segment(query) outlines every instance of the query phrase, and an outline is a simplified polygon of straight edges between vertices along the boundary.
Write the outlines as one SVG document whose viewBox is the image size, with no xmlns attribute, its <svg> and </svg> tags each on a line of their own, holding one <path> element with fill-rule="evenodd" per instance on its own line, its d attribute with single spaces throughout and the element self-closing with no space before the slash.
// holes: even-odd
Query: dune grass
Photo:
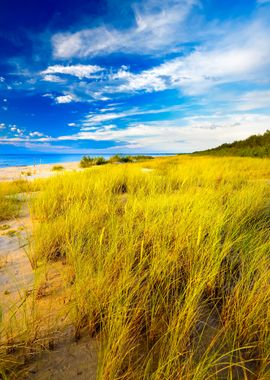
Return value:
<svg viewBox="0 0 270 380">
<path fill-rule="evenodd" d="M 270 310 L 270 250 L 269 239 L 270 217 L 270 160 L 243 158 L 185 157 L 155 159 L 145 163 L 117 165 L 108 164 L 103 167 L 93 167 L 80 173 L 67 173 L 60 177 L 49 179 L 39 197 L 33 200 L 31 213 L 34 221 L 34 231 L 31 254 L 32 265 L 38 268 L 45 263 L 62 260 L 69 268 L 66 286 L 70 288 L 71 300 L 69 313 L 75 326 L 75 338 L 79 340 L 81 331 L 85 329 L 100 342 L 98 378 L 103 380 L 122 379 L 195 379 L 266 379 L 270 377 L 270 337 L 269 332 Z M 151 170 L 143 172 L 144 166 Z"/>
<path fill-rule="evenodd" d="M 20 209 L 20 202 L 11 196 L 17 193 L 28 191 L 29 187 L 27 181 L 21 180 L 10 182 L 0 182 L 0 222 L 11 219 L 18 216 Z"/>
<path fill-rule="evenodd" d="M 21 200 L 17 198 L 17 194 L 33 192 L 38 191 L 44 186 L 45 180 L 37 180 L 34 182 L 30 182 L 26 180 L 20 180 L 0 182 L 0 222 L 14 218 L 18 217 L 21 208 L 21 204 L 22 204 Z"/>
</svg>

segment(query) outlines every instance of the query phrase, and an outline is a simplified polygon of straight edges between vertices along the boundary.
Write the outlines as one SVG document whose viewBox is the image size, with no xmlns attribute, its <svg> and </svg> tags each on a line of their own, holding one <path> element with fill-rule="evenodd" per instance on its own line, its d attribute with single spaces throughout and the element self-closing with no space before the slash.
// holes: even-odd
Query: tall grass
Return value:
<svg viewBox="0 0 270 380">
<path fill-rule="evenodd" d="M 22 193 L 26 193 L 33 192 L 40 190 L 45 184 L 45 180 L 37 180 L 34 182 L 30 182 L 26 180 L 17 180 L 9 182 L 9 181 L 4 182 L 0 182 L 0 222 L 14 218 L 18 217 L 21 208 L 22 202 L 17 195 Z"/>
<path fill-rule="evenodd" d="M 31 212 L 34 220 L 34 231 L 31 260 L 37 268 L 44 262 L 63 260 L 69 268 L 67 282 L 71 295 L 70 313 L 76 329 L 75 335 L 79 340 L 81 330 L 86 328 L 92 336 L 96 336 L 100 339 L 99 379 L 197 379 L 267 379 L 270 375 L 270 340 L 269 331 L 270 275 L 269 240 L 270 212 L 269 160 L 231 158 L 187 157 L 155 159 L 144 164 L 110 165 L 92 168 L 80 173 L 71 173 L 49 180 L 45 189 L 33 203 Z M 142 171 L 145 166 L 153 170 Z"/>
<path fill-rule="evenodd" d="M 20 209 L 20 202 L 14 197 L 12 195 L 28 190 L 28 186 L 27 182 L 22 180 L 10 182 L 0 182 L 0 222 L 13 218 L 18 216 Z"/>
</svg>

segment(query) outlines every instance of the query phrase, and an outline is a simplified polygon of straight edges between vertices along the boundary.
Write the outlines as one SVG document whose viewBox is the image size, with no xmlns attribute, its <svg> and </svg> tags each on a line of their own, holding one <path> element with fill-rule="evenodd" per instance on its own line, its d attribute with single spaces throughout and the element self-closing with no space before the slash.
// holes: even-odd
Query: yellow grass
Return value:
<svg viewBox="0 0 270 380">
<path fill-rule="evenodd" d="M 37 268 L 50 261 L 63 260 L 70 269 L 66 285 L 71 291 L 70 313 L 78 339 L 82 328 L 98 338 L 100 345 L 98 378 L 103 380 L 122 379 L 132 380 L 145 379 L 157 380 L 162 379 L 265 379 L 269 378 L 270 342 L 269 330 L 270 312 L 270 249 L 269 238 L 270 216 L 270 160 L 242 158 L 185 157 L 155 159 L 141 164 L 107 165 L 50 179 L 40 194 L 33 202 L 31 211 L 34 222 L 34 234 L 31 246 L 31 260 Z"/>
</svg>

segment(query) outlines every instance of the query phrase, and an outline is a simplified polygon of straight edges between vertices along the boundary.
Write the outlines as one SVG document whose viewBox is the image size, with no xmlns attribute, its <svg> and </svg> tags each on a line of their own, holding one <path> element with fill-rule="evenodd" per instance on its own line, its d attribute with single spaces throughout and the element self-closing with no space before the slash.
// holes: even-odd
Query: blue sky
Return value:
<svg viewBox="0 0 270 380">
<path fill-rule="evenodd" d="M 83 153 L 188 152 L 212 147 L 270 129 L 270 0 L 171 0 L 117 1 L 113 0 L 79 1 L 36 0 L 14 1 L 0 2 L 0 153 L 28 153 L 35 152 L 58 153 Z"/>
</svg>

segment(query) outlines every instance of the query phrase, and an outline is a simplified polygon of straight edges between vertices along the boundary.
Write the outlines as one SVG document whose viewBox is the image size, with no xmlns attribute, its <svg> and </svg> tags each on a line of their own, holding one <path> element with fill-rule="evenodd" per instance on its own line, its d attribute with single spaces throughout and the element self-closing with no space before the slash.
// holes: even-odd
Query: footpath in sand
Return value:
<svg viewBox="0 0 270 380">
<path fill-rule="evenodd" d="M 11 317 L 23 307 L 28 297 L 34 297 L 35 307 L 41 318 L 47 319 L 49 314 L 52 320 L 58 321 L 59 325 L 56 330 L 48 328 L 42 328 L 44 337 L 49 336 L 52 343 L 50 349 L 44 350 L 34 356 L 32 360 L 25 366 L 20 367 L 13 379 L 60 380 L 71 380 L 77 378 L 84 380 L 95 380 L 97 371 L 97 345 L 95 341 L 86 335 L 76 343 L 74 337 L 74 328 L 65 317 L 62 327 L 58 312 L 66 302 L 66 297 L 57 264 L 51 264 L 49 269 L 41 296 L 37 297 L 37 289 L 35 289 L 35 275 L 28 257 L 29 248 L 28 244 L 32 229 L 31 221 L 27 204 L 29 197 L 25 194 L 19 194 L 20 199 L 23 203 L 20 217 L 10 221 L 0 222 L 0 302 L 2 322 L 8 325 Z"/>
</svg>

